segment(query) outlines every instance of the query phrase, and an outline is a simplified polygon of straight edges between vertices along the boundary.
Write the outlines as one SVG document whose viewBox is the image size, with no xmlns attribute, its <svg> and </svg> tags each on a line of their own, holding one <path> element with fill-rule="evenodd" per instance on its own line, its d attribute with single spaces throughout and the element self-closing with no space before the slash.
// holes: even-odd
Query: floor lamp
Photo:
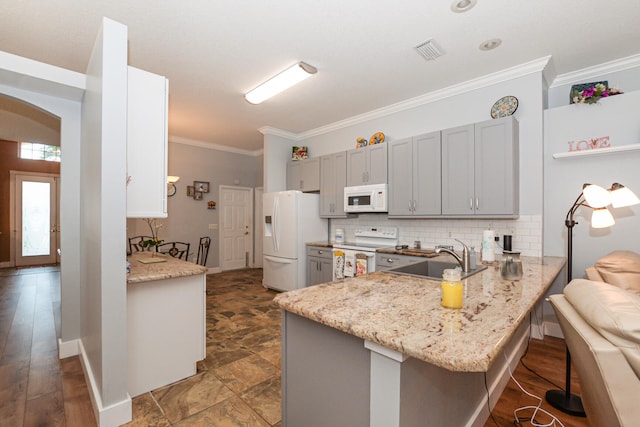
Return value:
<svg viewBox="0 0 640 427">
<path fill-rule="evenodd" d="M 573 228 L 577 223 L 574 219 L 574 215 L 578 208 L 582 206 L 593 209 L 591 224 L 592 228 L 606 228 L 614 225 L 615 221 L 607 206 L 611 204 L 614 208 L 630 206 L 640 203 L 638 197 L 629 189 L 618 183 L 614 183 L 608 190 L 596 185 L 584 184 L 582 191 L 566 215 L 565 224 L 568 233 L 567 242 L 567 283 L 572 281 L 572 246 Z M 577 416 L 586 416 L 580 397 L 575 395 L 571 394 L 571 356 L 567 347 L 566 354 L 566 367 L 565 390 L 548 390 L 545 397 L 552 406 L 566 413 Z"/>
</svg>

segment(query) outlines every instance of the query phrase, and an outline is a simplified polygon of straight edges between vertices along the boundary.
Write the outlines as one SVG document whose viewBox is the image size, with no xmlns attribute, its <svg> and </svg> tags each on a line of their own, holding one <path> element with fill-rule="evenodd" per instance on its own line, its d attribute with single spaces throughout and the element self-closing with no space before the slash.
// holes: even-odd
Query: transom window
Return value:
<svg viewBox="0 0 640 427">
<path fill-rule="evenodd" d="M 46 144 L 31 142 L 20 142 L 19 149 L 19 157 L 23 159 L 44 160 L 49 161 L 60 162 L 61 151 L 59 146 L 55 146 Z"/>
</svg>

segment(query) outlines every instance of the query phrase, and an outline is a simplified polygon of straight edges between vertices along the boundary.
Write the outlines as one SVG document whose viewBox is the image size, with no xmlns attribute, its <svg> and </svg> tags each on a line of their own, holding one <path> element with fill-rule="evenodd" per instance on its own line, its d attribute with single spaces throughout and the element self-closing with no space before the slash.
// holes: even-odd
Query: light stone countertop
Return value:
<svg viewBox="0 0 640 427">
<path fill-rule="evenodd" d="M 149 264 L 144 264 L 138 261 L 140 259 L 152 258 L 152 252 L 140 252 L 130 255 L 128 258 L 131 264 L 131 272 L 127 274 L 127 284 L 137 283 L 181 277 L 204 274 L 209 270 L 205 267 L 200 265 L 174 258 L 164 254 L 154 253 L 155 257 L 166 260 L 164 262 Z"/>
<path fill-rule="evenodd" d="M 312 246 L 321 247 L 332 248 L 334 244 L 334 242 L 332 241 L 319 241 L 315 242 L 308 242 L 307 241 L 306 246 Z"/>
<path fill-rule="evenodd" d="M 463 281 L 466 293 L 462 310 L 448 309 L 440 307 L 439 281 L 380 272 L 282 293 L 275 297 L 275 303 L 282 309 L 344 332 L 451 371 L 468 372 L 486 372 L 519 326 L 539 299 L 544 295 L 562 269 L 566 260 L 560 257 L 522 257 L 523 277 L 520 281 L 506 281 L 501 278 L 497 263 Z"/>
</svg>

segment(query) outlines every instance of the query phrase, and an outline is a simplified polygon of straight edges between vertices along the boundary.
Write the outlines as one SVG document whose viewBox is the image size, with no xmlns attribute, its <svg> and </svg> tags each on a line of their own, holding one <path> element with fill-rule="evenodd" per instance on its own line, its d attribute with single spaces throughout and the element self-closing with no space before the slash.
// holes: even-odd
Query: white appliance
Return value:
<svg viewBox="0 0 640 427">
<path fill-rule="evenodd" d="M 376 268 L 375 257 L 377 249 L 395 247 L 398 243 L 398 227 L 366 227 L 356 229 L 354 233 L 354 242 L 334 243 L 333 248 L 333 280 L 339 280 L 347 277 L 351 277 L 361 274 L 374 272 Z M 366 267 L 364 272 L 359 268 L 364 261 Z"/>
<path fill-rule="evenodd" d="M 388 212 L 387 201 L 387 184 L 373 184 L 371 185 L 344 187 L 344 211 L 351 213 L 378 212 Z"/>
<path fill-rule="evenodd" d="M 319 194 L 310 194 L 297 191 L 284 191 L 273 193 L 264 193 L 263 198 L 263 286 L 272 289 L 280 291 L 288 291 L 304 287 L 306 283 L 306 243 L 316 241 L 326 241 L 328 237 L 327 221 L 319 217 Z"/>
</svg>

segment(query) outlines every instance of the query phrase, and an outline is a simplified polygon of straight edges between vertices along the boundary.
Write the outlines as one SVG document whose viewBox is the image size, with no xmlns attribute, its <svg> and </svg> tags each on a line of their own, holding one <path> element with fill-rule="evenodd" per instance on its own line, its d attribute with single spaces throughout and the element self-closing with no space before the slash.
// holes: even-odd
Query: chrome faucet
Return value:
<svg viewBox="0 0 640 427">
<path fill-rule="evenodd" d="M 462 256 L 460 256 L 453 251 L 447 248 L 439 247 L 435 248 L 435 253 L 438 254 L 442 252 L 445 252 L 453 256 L 459 264 L 462 269 L 465 273 L 470 271 L 470 254 L 468 246 L 464 243 L 457 239 L 453 239 L 462 244 L 463 247 Z"/>
</svg>

